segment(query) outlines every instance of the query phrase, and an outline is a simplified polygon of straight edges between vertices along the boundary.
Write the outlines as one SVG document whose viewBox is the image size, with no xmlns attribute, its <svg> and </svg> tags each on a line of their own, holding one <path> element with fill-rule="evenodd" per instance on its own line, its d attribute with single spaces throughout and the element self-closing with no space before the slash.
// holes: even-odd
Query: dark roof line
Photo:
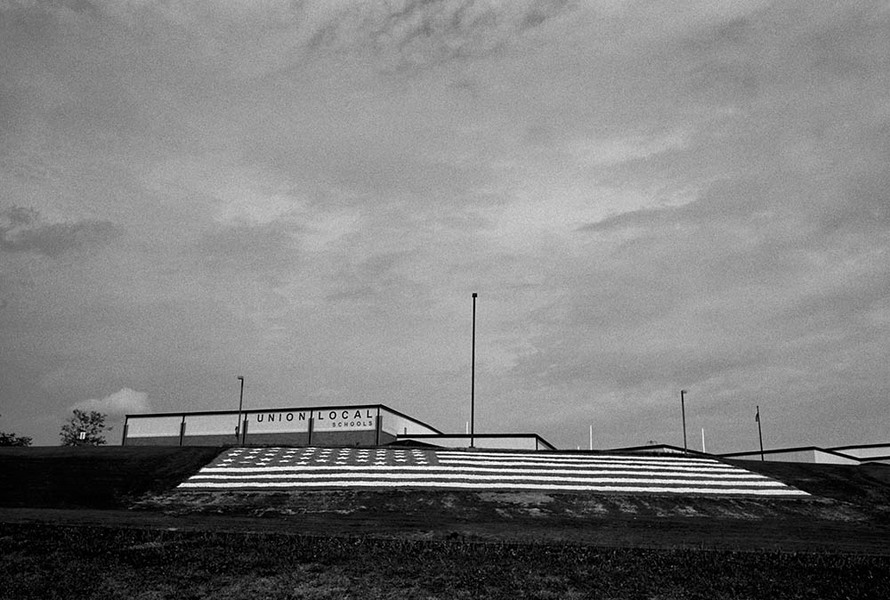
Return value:
<svg viewBox="0 0 890 600">
<path fill-rule="evenodd" d="M 438 434 L 397 434 L 399 438 L 435 439 L 444 437 L 449 438 L 476 438 L 485 439 L 508 438 L 533 438 L 552 449 L 556 451 L 556 447 L 549 442 L 537 433 L 477 433 L 473 434 L 455 433 L 442 433 Z"/>
<path fill-rule="evenodd" d="M 838 446 L 834 446 L 827 449 L 831 450 L 838 451 L 853 449 L 877 448 L 882 447 L 886 447 L 890 451 L 890 443 L 875 443 L 871 444 L 862 444 L 854 445 Z"/>
<path fill-rule="evenodd" d="M 815 446 L 804 446 L 802 447 L 764 450 L 762 454 L 782 454 L 795 452 L 818 451 L 828 454 L 855 461 L 862 461 L 857 457 L 839 452 L 832 449 L 828 449 Z M 734 458 L 742 456 L 756 456 L 762 453 L 758 450 L 741 452 L 727 453 L 717 455 L 723 458 Z"/>
<path fill-rule="evenodd" d="M 627 447 L 611 449 L 607 451 L 616 452 L 636 452 L 648 450 L 652 451 L 656 451 L 659 449 L 669 449 L 681 453 L 693 454 L 703 456 L 715 456 L 713 454 L 696 450 L 689 448 L 685 449 L 681 447 L 670 444 L 650 444 L 648 445 Z"/>
</svg>

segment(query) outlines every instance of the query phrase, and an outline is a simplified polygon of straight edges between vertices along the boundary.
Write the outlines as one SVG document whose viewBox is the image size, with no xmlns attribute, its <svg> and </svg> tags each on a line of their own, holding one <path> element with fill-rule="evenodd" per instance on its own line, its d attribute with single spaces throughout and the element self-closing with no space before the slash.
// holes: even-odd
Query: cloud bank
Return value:
<svg viewBox="0 0 890 600">
<path fill-rule="evenodd" d="M 90 399 L 78 402 L 71 406 L 71 410 L 94 411 L 116 416 L 138 413 L 153 412 L 147 393 L 133 390 L 129 388 L 124 388 L 101 399 Z"/>
</svg>

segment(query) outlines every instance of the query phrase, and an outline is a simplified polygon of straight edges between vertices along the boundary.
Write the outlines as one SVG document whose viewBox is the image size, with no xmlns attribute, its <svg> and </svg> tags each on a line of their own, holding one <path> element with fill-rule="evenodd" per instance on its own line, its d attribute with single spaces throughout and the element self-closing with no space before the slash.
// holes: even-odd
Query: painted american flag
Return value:
<svg viewBox="0 0 890 600">
<path fill-rule="evenodd" d="M 286 491 L 324 489 L 387 489 L 517 490 L 575 492 L 679 494 L 700 495 L 794 497 L 809 494 L 778 481 L 742 468 L 705 457 L 650 455 L 573 454 L 553 452 L 516 452 L 403 448 L 366 448 L 280 447 L 229 449 L 177 487 L 183 491 Z"/>
</svg>

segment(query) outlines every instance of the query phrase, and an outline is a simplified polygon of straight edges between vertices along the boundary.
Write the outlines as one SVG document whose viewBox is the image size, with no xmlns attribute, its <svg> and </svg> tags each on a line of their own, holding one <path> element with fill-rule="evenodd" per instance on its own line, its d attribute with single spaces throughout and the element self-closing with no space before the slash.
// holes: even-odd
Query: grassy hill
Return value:
<svg viewBox="0 0 890 600">
<path fill-rule="evenodd" d="M 890 554 L 890 466 L 848 466 L 738 461 L 734 463 L 780 480 L 811 493 L 813 497 L 797 499 L 694 497 L 679 495 L 545 493 L 406 490 L 394 491 L 354 490 L 248 493 L 180 493 L 174 487 L 218 454 L 219 448 L 135 447 L 51 448 L 0 448 L 0 476 L 7 485 L 0 486 L 0 508 L 19 508 L 4 519 L 52 519 L 46 509 L 79 510 L 63 514 L 66 520 L 92 525 L 167 526 L 208 530 L 220 527 L 238 530 L 306 534 L 394 536 L 416 539 L 461 539 L 531 543 L 543 541 L 588 544 L 615 547 L 809 550 Z M 87 513 L 83 509 L 113 510 L 99 514 Z"/>
<path fill-rule="evenodd" d="M 809 464 L 803 463 L 726 460 L 727 463 L 737 465 L 782 481 L 821 498 L 830 499 L 851 504 L 864 509 L 877 518 L 890 518 L 890 465 L 879 464 L 851 465 Z"/>
<path fill-rule="evenodd" d="M 730 598 L 889 598 L 890 589 L 890 468 L 776 463 L 736 463 L 814 494 L 806 499 L 730 498 L 643 495 L 499 492 L 371 491 L 349 490 L 290 493 L 179 493 L 174 486 L 216 456 L 218 448 L 6 448 L 0 449 L 0 566 L 5 574 L 0 598 L 327 598 Z"/>
<path fill-rule="evenodd" d="M 32 448 L 0 448 L 0 507 L 59 508 L 125 508 L 135 499 L 148 492 L 161 492 L 172 488 L 185 478 L 197 471 L 220 452 L 221 448 L 179 447 L 36 447 Z"/>
</svg>

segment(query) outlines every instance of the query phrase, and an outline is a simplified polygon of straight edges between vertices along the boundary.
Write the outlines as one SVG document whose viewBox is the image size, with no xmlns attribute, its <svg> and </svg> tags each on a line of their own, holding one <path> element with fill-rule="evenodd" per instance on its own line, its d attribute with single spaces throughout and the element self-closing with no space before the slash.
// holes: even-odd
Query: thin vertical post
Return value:
<svg viewBox="0 0 890 600">
<path fill-rule="evenodd" d="M 758 404 L 755 418 L 758 426 L 759 441 L 760 449 L 761 460 L 765 461 L 764 454 L 762 436 L 761 419 L 759 411 L 759 406 Z"/>
<path fill-rule="evenodd" d="M 471 363 L 471 409 L 470 432 L 470 448 L 474 447 L 475 420 L 475 342 L 476 320 L 476 303 L 477 293 L 473 291 L 472 296 L 473 309 L 472 310 L 472 340 Z"/>
<path fill-rule="evenodd" d="M 235 430 L 235 434 L 237 441 L 238 439 L 239 446 L 243 446 L 242 427 L 242 412 L 243 400 L 244 380 L 244 376 L 237 376 L 237 379 L 240 380 L 240 390 L 238 414 L 238 419 L 237 424 Z"/>
<path fill-rule="evenodd" d="M 688 453 L 687 440 L 686 424 L 685 413 L 685 398 L 686 390 L 680 390 L 681 398 L 681 407 L 682 417 L 683 433 L 684 453 Z"/>
<path fill-rule="evenodd" d="M 380 446 L 380 434 L 382 426 L 382 421 L 380 407 L 377 407 L 377 412 L 375 426 L 375 446 Z"/>
</svg>

